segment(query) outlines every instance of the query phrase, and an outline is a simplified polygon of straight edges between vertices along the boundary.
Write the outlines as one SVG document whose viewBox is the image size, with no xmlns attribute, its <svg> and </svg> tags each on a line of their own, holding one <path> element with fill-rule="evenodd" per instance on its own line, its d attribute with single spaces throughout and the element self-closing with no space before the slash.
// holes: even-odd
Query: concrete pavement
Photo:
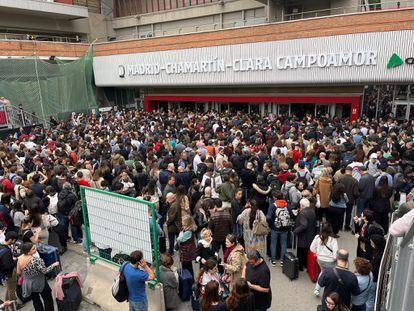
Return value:
<svg viewBox="0 0 414 311">
<path fill-rule="evenodd" d="M 315 297 L 313 293 L 314 285 L 310 280 L 306 272 L 301 272 L 297 280 L 290 281 L 286 276 L 282 274 L 282 269 L 280 266 L 274 267 L 269 266 L 271 273 L 271 283 L 273 298 L 271 311 L 288 311 L 292 310 L 299 311 L 309 311 L 316 310 L 317 305 L 321 302 L 320 298 Z M 78 271 L 84 280 L 86 276 L 86 257 L 82 253 L 81 247 L 72 244 L 69 249 L 61 258 L 64 272 L 69 272 Z M 345 232 L 340 232 L 339 247 L 344 248 L 350 251 L 350 260 L 353 261 L 356 251 L 356 239 L 351 233 Z M 85 311 L 97 311 L 102 309 L 97 306 L 90 304 L 83 300 L 80 310 Z M 179 311 L 191 311 L 191 304 L 187 302 L 182 304 Z M 28 302 L 21 310 L 26 311 L 33 310 L 32 302 Z M 0 286 L 0 297 L 5 297 L 5 287 Z M 194 264 L 195 271 L 198 271 L 198 265 Z M 110 295 L 110 288 L 108 288 L 108 295 Z M 177 262 L 177 255 L 174 262 Z M 50 282 L 51 287 L 54 282 Z"/>
</svg>

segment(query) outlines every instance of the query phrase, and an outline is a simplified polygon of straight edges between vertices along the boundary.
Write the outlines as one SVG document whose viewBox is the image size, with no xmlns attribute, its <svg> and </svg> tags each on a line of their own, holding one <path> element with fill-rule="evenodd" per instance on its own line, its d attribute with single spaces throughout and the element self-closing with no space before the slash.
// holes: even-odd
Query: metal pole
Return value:
<svg viewBox="0 0 414 311">
<path fill-rule="evenodd" d="M 87 207 L 85 197 L 84 191 L 85 193 L 85 188 L 84 186 L 80 186 L 80 193 L 82 205 L 82 211 L 84 223 L 85 232 L 86 244 L 86 248 L 89 259 L 91 256 L 91 241 L 90 237 L 89 224 L 87 211 Z"/>
<path fill-rule="evenodd" d="M 360 116 L 363 116 L 364 114 L 364 110 L 363 112 L 364 107 L 365 93 L 367 87 L 368 86 L 364 85 L 362 97 L 362 101 L 360 111 Z"/>
<path fill-rule="evenodd" d="M 378 118 L 379 102 L 380 92 L 380 88 L 378 85 L 377 97 L 376 108 L 375 117 L 376 119 Z"/>
<path fill-rule="evenodd" d="M 158 235 L 158 228 L 157 223 L 156 221 L 157 217 L 155 209 L 155 204 L 151 202 L 151 207 L 152 217 L 151 222 L 152 220 L 153 236 L 154 256 L 153 260 L 155 265 L 155 273 L 157 282 L 160 282 L 160 275 L 159 260 L 159 256 Z"/>
<path fill-rule="evenodd" d="M 47 126 L 47 122 L 46 117 L 44 112 L 43 101 L 42 93 L 39 76 L 38 69 L 38 65 L 37 60 L 38 62 L 38 57 L 36 54 L 35 59 L 35 68 L 38 85 L 41 108 L 42 113 L 43 121 L 44 126 Z"/>
</svg>

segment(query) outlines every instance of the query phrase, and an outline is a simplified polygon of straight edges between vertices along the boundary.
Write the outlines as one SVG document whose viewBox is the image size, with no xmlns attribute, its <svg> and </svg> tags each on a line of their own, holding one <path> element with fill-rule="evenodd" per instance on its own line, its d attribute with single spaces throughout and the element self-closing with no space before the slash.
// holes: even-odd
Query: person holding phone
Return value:
<svg viewBox="0 0 414 311">
<path fill-rule="evenodd" d="M 128 300 L 130 307 L 129 311 L 144 311 L 148 310 L 148 304 L 145 287 L 146 288 L 145 282 L 154 279 L 155 277 L 154 273 L 147 264 L 143 257 L 143 253 L 137 249 L 130 254 L 130 262 L 126 262 L 120 267 L 119 271 L 123 271 L 124 276 L 126 281 L 129 294 Z"/>
</svg>

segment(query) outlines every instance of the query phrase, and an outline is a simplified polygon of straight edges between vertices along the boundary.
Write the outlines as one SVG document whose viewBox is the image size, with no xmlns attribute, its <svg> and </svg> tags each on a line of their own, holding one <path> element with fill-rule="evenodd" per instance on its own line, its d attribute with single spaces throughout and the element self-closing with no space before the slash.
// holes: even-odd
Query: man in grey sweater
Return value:
<svg viewBox="0 0 414 311">
<path fill-rule="evenodd" d="M 361 176 L 361 177 L 358 183 L 358 187 L 359 193 L 357 201 L 357 215 L 360 216 L 363 210 L 369 208 L 369 205 L 370 201 L 373 197 L 373 195 L 375 187 L 375 179 L 372 175 L 368 173 L 367 169 L 365 166 L 361 166 L 359 169 Z"/>
</svg>

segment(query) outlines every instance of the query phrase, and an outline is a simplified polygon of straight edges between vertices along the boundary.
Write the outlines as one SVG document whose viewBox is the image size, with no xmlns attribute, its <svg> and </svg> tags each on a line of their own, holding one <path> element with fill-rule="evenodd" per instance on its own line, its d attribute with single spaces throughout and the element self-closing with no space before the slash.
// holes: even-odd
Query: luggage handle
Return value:
<svg viewBox="0 0 414 311">
<path fill-rule="evenodd" d="M 297 235 L 295 235 L 293 231 L 294 230 L 290 231 L 291 235 L 292 245 L 292 250 L 294 250 L 294 253 L 297 258 L 298 254 L 298 239 Z"/>
</svg>

